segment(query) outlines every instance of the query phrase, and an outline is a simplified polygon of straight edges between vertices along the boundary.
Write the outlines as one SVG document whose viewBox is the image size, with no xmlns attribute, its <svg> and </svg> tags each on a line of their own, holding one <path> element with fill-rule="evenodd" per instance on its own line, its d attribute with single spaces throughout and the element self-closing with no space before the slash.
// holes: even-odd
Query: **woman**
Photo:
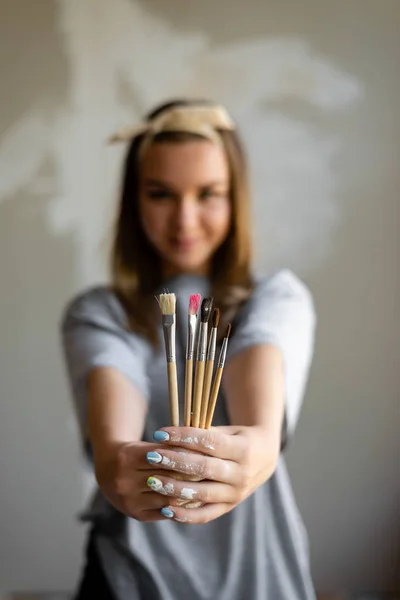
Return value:
<svg viewBox="0 0 400 600">
<path fill-rule="evenodd" d="M 86 449 L 93 464 L 100 489 L 86 517 L 92 522 L 87 564 L 78 597 L 173 600 L 188 598 L 195 600 L 302 600 L 315 598 L 309 568 L 306 535 L 293 498 L 281 452 L 296 425 L 312 354 L 315 319 L 312 299 L 307 289 L 289 270 L 280 271 L 267 278 L 255 279 L 252 272 L 247 171 L 235 126 L 224 109 L 210 103 L 181 101 L 165 104 L 150 114 L 141 126 L 115 134 L 114 141 L 129 141 L 113 250 L 112 286 L 88 290 L 70 303 L 63 320 L 63 344 Z M 212 295 L 221 312 L 222 330 L 229 320 L 233 325 L 221 393 L 211 431 L 170 426 L 167 379 L 159 311 L 153 296 L 166 288 L 177 295 L 177 359 L 180 393 L 183 398 L 187 306 L 190 294 Z M 189 473 L 199 481 L 185 481 Z"/>
</svg>

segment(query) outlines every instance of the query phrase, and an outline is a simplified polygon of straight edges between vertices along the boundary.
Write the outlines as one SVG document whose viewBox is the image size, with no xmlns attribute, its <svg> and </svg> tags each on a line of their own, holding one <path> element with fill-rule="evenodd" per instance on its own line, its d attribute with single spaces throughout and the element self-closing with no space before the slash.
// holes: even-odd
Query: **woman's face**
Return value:
<svg viewBox="0 0 400 600">
<path fill-rule="evenodd" d="M 226 238 L 231 225 L 231 204 L 229 196 L 229 168 L 223 148 L 207 140 L 195 140 L 186 142 L 154 143 L 147 151 L 142 163 L 140 187 L 140 212 L 143 228 L 148 238 L 161 257 L 164 277 L 188 273 L 207 275 L 213 255 Z"/>
</svg>

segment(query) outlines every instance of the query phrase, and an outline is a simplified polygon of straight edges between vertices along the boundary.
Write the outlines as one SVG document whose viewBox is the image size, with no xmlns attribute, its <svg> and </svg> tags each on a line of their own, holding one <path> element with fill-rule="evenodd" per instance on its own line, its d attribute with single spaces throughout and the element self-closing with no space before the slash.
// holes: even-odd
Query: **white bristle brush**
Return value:
<svg viewBox="0 0 400 600">
<path fill-rule="evenodd" d="M 205 428 L 207 413 L 208 409 L 210 392 L 215 358 L 217 333 L 220 317 L 220 312 L 218 308 L 214 308 L 212 315 L 212 326 L 208 348 L 207 355 L 203 388 L 202 397 L 202 402 L 200 418 L 200 428 Z"/>
<path fill-rule="evenodd" d="M 176 323 L 175 325 L 176 296 L 172 293 L 164 293 L 159 296 L 158 300 L 162 316 L 162 322 L 164 335 L 168 377 L 168 381 L 170 408 L 171 422 L 171 426 L 179 426 L 179 411 L 178 388 L 176 362 L 175 337 Z"/>
<path fill-rule="evenodd" d="M 192 427 L 199 427 L 200 421 L 200 416 L 204 378 L 205 363 L 207 342 L 208 323 L 213 303 L 213 298 L 204 298 L 201 305 L 200 313 L 201 319 L 198 344 L 196 362 L 193 404 Z"/>
<path fill-rule="evenodd" d="M 184 425 L 188 427 L 191 425 L 192 396 L 193 380 L 193 361 L 195 338 L 197 319 L 197 314 L 199 309 L 201 298 L 201 294 L 192 294 L 189 299 L 188 322 L 186 353 L 185 389 L 184 406 Z"/>
</svg>

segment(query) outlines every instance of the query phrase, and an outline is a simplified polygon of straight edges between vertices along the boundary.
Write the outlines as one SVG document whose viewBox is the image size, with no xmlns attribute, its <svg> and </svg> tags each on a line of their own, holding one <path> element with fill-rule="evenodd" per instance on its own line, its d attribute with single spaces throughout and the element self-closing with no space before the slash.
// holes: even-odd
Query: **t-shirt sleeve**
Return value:
<svg viewBox="0 0 400 600">
<path fill-rule="evenodd" d="M 61 326 L 62 343 L 67 371 L 75 405 L 83 442 L 87 444 L 86 433 L 86 386 L 87 378 L 91 370 L 97 367 L 111 367 L 116 369 L 124 375 L 147 400 L 149 395 L 149 383 L 146 366 L 149 354 L 149 345 L 143 338 L 128 331 L 126 325 L 126 317 L 121 305 L 113 294 L 105 289 L 100 288 L 92 290 L 75 298 L 67 307 L 63 315 Z"/>
<path fill-rule="evenodd" d="M 239 352 L 252 346 L 267 344 L 277 347 L 282 353 L 285 372 L 285 415 L 283 435 L 283 446 L 295 429 L 299 416 L 313 354 L 316 317 L 313 300 L 310 291 L 290 270 L 284 270 L 258 283 L 252 295 L 240 311 L 232 338 L 229 343 L 227 361 Z"/>
</svg>

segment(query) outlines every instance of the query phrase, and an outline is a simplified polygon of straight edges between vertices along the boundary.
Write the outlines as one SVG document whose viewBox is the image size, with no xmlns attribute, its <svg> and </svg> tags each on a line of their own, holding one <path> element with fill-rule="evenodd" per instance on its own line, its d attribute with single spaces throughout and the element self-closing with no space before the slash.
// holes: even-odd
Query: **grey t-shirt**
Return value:
<svg viewBox="0 0 400 600">
<path fill-rule="evenodd" d="M 309 567 L 307 536 L 293 496 L 282 454 L 271 478 L 231 512 L 205 525 L 190 525 L 167 521 L 143 523 L 117 513 L 98 491 L 85 516 L 97 524 L 96 547 L 113 591 L 119 600 L 177 600 L 189 598 L 194 600 L 311 600 L 315 598 Z M 90 451 L 84 438 L 86 381 L 89 371 L 97 366 L 113 367 L 123 373 L 142 394 L 149 404 L 144 439 L 150 441 L 155 430 L 169 424 L 169 408 L 164 343 L 156 352 L 145 339 L 128 331 L 125 313 L 115 295 L 105 287 L 92 289 L 73 300 L 67 308 L 62 325 L 65 356 L 85 447 Z M 238 314 L 234 334 L 230 340 L 227 361 L 246 348 L 261 344 L 277 346 L 283 353 L 285 372 L 285 438 L 290 439 L 298 419 L 314 346 L 315 312 L 311 295 L 303 283 L 290 270 L 281 270 L 267 278 L 260 279 L 253 293 Z M 177 327 L 176 346 L 180 399 L 183 399 L 187 310 L 190 293 L 209 294 L 209 283 L 204 277 L 182 276 L 167 282 L 168 291 L 177 293 Z M 213 426 L 229 424 L 222 392 L 218 400 Z"/>
</svg>

